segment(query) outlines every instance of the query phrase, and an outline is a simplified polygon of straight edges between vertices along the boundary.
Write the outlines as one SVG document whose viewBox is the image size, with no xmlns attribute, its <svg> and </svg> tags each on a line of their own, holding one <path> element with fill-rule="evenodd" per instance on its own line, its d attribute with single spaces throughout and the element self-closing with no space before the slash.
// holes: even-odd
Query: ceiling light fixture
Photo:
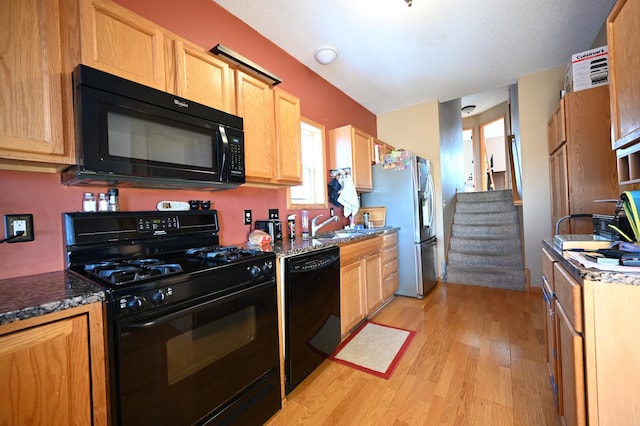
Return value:
<svg viewBox="0 0 640 426">
<path fill-rule="evenodd" d="M 327 65 L 331 63 L 336 59 L 338 54 L 338 50 L 335 46 L 331 45 L 323 45 L 316 49 L 314 53 L 314 57 L 316 61 L 323 65 Z"/>
<path fill-rule="evenodd" d="M 408 7 L 411 7 L 412 5 L 412 0 L 405 0 L 406 4 L 407 2 Z"/>
<path fill-rule="evenodd" d="M 467 105 L 463 107 L 461 109 L 463 113 L 469 114 L 475 110 L 476 106 L 477 105 Z"/>
</svg>

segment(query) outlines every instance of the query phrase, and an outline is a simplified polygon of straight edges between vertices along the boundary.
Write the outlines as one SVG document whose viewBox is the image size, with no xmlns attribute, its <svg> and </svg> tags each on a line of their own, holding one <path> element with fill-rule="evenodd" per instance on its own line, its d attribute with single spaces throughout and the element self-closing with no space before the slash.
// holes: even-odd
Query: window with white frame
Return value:
<svg viewBox="0 0 640 426">
<path fill-rule="evenodd" d="M 325 163 L 325 153 L 324 126 L 302 117 L 301 124 L 301 143 L 302 159 L 303 181 L 302 185 L 289 188 L 289 194 L 288 201 L 290 209 L 315 208 L 327 208 L 327 189 Z"/>
</svg>

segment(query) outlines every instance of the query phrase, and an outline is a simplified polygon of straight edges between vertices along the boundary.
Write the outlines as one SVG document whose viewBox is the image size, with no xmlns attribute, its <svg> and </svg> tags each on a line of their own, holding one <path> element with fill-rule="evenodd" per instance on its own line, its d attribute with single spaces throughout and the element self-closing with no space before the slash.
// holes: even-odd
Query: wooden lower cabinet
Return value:
<svg viewBox="0 0 640 426">
<path fill-rule="evenodd" d="M 107 425 L 104 342 L 102 322 L 102 303 L 97 303 L 0 326 L 0 425 Z"/>
<path fill-rule="evenodd" d="M 563 309 L 556 299 L 556 328 L 558 339 L 558 354 L 561 380 L 560 385 L 560 414 L 564 425 L 586 425 L 585 389 L 583 337 L 574 328 Z"/>
<path fill-rule="evenodd" d="M 380 307 L 383 301 L 382 276 L 382 257 L 379 252 L 365 257 L 364 261 L 366 269 L 366 312 L 369 313 Z"/>
<path fill-rule="evenodd" d="M 341 265 L 340 273 L 341 305 L 341 334 L 344 338 L 365 316 L 363 284 L 364 278 L 363 264 L 359 261 L 355 261 L 347 265 Z"/>
<path fill-rule="evenodd" d="M 382 235 L 383 246 L 382 251 L 382 296 L 384 302 L 394 296 L 398 289 L 399 284 L 398 277 L 398 257 L 397 234 L 398 233 L 394 233 Z"/>
<path fill-rule="evenodd" d="M 640 305 L 640 286 L 636 277 L 620 274 L 617 282 L 594 281 L 588 278 L 576 281 L 576 276 L 599 277 L 597 272 L 586 274 L 569 265 L 555 250 L 544 248 L 543 253 L 543 266 L 544 274 L 556 296 L 554 321 L 557 349 L 557 379 L 559 398 L 559 414 L 564 425 L 640 425 L 640 398 L 637 393 L 640 388 L 640 364 L 637 360 L 640 353 Z"/>
<path fill-rule="evenodd" d="M 341 304 L 341 333 L 343 338 L 370 313 L 382 304 L 382 267 L 380 250 L 382 246 L 382 237 L 375 237 L 366 240 L 349 243 L 340 247 L 340 259 L 341 263 L 340 274 Z"/>
</svg>

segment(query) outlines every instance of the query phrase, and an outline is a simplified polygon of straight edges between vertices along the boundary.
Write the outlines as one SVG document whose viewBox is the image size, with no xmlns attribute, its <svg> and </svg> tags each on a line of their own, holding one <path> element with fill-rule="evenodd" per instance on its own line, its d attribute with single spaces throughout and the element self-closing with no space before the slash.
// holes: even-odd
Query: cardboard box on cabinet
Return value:
<svg viewBox="0 0 640 426">
<path fill-rule="evenodd" d="M 565 88 L 568 92 L 584 90 L 590 88 L 608 84 L 609 67 L 608 62 L 608 46 L 604 46 L 574 54 L 570 65 L 567 70 L 567 74 L 565 78 Z"/>
</svg>

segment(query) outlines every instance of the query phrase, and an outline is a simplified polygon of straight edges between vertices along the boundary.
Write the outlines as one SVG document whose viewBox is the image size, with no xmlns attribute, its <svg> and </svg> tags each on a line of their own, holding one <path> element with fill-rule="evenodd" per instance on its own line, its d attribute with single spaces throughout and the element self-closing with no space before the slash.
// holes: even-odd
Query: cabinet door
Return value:
<svg viewBox="0 0 640 426">
<path fill-rule="evenodd" d="M 551 224 L 552 234 L 555 233 L 555 223 L 562 217 L 569 214 L 569 194 L 567 176 L 567 148 L 565 143 L 552 154 L 549 160 L 551 187 L 551 208 L 552 220 Z M 560 233 L 566 234 L 571 233 L 571 223 L 565 221 L 561 226 Z"/>
<path fill-rule="evenodd" d="M 175 65 L 175 78 L 173 83 L 168 87 L 177 95 L 231 114 L 233 105 L 233 75 L 228 65 L 202 49 L 177 39 L 172 41 L 173 48 L 172 52 Z"/>
<path fill-rule="evenodd" d="M 609 55 L 610 84 L 613 143 L 615 149 L 622 147 L 640 139 L 640 81 L 637 76 L 638 69 L 640 69 L 640 55 L 637 50 L 630 46 L 636 46 L 640 36 L 640 3 L 636 1 L 618 0 L 607 20 L 607 35 Z"/>
<path fill-rule="evenodd" d="M 546 361 L 555 402 L 556 404 L 556 410 L 558 407 L 558 371 L 557 348 L 556 323 L 556 317 L 554 303 L 553 299 L 549 298 L 549 293 L 543 290 L 543 312 L 545 315 L 544 329 L 546 353 Z M 547 286 L 547 284 L 543 282 L 543 286 Z"/>
<path fill-rule="evenodd" d="M 91 394 L 89 368 L 89 340 L 86 316 L 77 316 L 0 336 L 0 424 L 19 425 L 35 424 L 84 425 L 92 424 L 91 405 Z"/>
<path fill-rule="evenodd" d="M 367 315 L 374 311 L 378 307 L 382 304 L 383 299 L 382 288 L 382 257 L 380 253 L 378 253 L 368 256 L 364 259 L 366 271 L 366 311 Z"/>
<path fill-rule="evenodd" d="M 548 150 L 549 154 L 553 153 L 558 147 L 567 140 L 565 121 L 565 117 L 564 98 L 559 101 L 558 106 L 551 118 L 548 124 Z"/>
<path fill-rule="evenodd" d="M 612 206 L 594 200 L 615 199 L 621 194 L 618 186 L 616 154 L 611 150 L 610 98 L 607 85 L 586 90 L 566 94 L 565 99 L 565 107 L 567 142 L 567 154 L 570 214 L 583 213 L 611 214 Z M 593 232 L 593 225 L 590 219 L 573 219 L 572 224 L 572 233 L 589 234 Z"/>
<path fill-rule="evenodd" d="M 73 159 L 74 136 L 72 122 L 72 93 L 70 67 L 65 60 L 68 46 L 62 40 L 67 40 L 62 34 L 66 29 L 66 19 L 72 19 L 61 6 L 61 1 L 19 0 L 2 1 L 2 12 L 0 16 L 0 54 L 3 72 L 0 81 L 0 103 L 2 110 L 0 117 L 0 158 L 56 163 L 70 163 Z"/>
<path fill-rule="evenodd" d="M 275 133 L 277 165 L 277 179 L 278 183 L 297 185 L 302 184 L 302 170 L 301 133 L 301 125 L 300 100 L 296 97 L 277 88 L 273 90 L 275 107 Z"/>
<path fill-rule="evenodd" d="M 275 169 L 276 165 L 275 150 L 273 95 L 269 85 L 239 71 L 236 71 L 236 95 L 237 115 L 244 118 L 245 171 L 247 182 L 263 182 L 268 183 L 273 182 L 276 175 Z"/>
<path fill-rule="evenodd" d="M 372 173 L 371 166 L 372 162 L 371 153 L 371 148 L 372 140 L 369 135 L 359 130 L 354 128 L 353 133 L 352 147 L 353 153 L 353 168 L 352 173 L 355 186 L 358 191 L 369 192 L 372 190 Z"/>
<path fill-rule="evenodd" d="M 561 390 L 560 395 L 560 414 L 566 425 L 586 425 L 585 379 L 584 374 L 584 353 L 582 336 L 576 332 L 560 304 L 556 302 L 556 312 L 557 318 L 559 373 Z"/>
<path fill-rule="evenodd" d="M 365 316 L 364 286 L 365 274 L 363 262 L 359 260 L 347 265 L 341 266 L 340 278 L 341 298 L 341 333 L 344 338 Z"/>
<path fill-rule="evenodd" d="M 162 90 L 166 90 L 165 73 L 165 64 L 163 44 L 163 33 L 161 28 L 113 2 L 101 0 L 80 0 L 81 8 L 81 44 L 82 60 L 84 64 L 139 83 Z"/>
</svg>

